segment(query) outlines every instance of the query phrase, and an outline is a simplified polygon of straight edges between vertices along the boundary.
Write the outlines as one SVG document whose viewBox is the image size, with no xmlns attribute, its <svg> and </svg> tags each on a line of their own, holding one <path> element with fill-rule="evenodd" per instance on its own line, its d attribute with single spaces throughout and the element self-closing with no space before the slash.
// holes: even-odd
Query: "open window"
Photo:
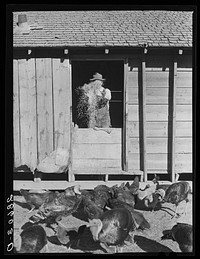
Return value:
<svg viewBox="0 0 200 259">
<path fill-rule="evenodd" d="M 77 61 L 72 61 L 72 121 L 79 126 L 79 123 L 77 119 L 77 112 L 78 96 L 75 91 L 77 87 L 83 86 L 85 83 L 89 83 L 94 73 L 97 72 L 101 74 L 106 80 L 104 83 L 104 87 L 110 89 L 112 97 L 110 101 L 110 115 L 112 128 L 123 128 L 123 98 L 124 76 L 124 62 L 117 60 L 118 61 L 105 60 L 91 61 L 79 60 Z"/>
</svg>

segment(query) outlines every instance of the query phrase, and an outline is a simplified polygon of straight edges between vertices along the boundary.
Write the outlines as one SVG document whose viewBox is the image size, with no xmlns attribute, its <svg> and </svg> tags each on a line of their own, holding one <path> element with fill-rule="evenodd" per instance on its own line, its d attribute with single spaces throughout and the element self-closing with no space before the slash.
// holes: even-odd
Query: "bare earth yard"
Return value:
<svg viewBox="0 0 200 259">
<path fill-rule="evenodd" d="M 152 229 L 143 231 L 137 230 L 129 234 L 133 237 L 135 242 L 130 244 L 123 247 L 123 253 L 154 253 L 164 252 L 168 253 L 173 252 L 180 252 L 179 248 L 177 243 L 171 240 L 161 240 L 163 230 L 170 229 L 177 221 L 192 224 L 192 198 L 193 197 L 189 196 L 190 201 L 188 205 L 186 215 L 178 219 L 176 218 L 171 219 L 171 215 L 163 210 L 153 211 L 155 212 L 139 210 L 138 211 L 142 212 L 145 217 L 150 224 Z M 90 233 L 89 229 L 85 229 L 85 230 L 80 240 L 79 248 L 72 246 L 69 250 L 67 245 L 62 245 L 58 240 L 55 233 L 52 229 L 47 227 L 43 224 L 47 234 L 48 240 L 48 253 L 81 253 L 104 254 L 105 252 L 101 248 L 98 242 L 94 242 Z M 28 219 L 38 211 L 35 210 L 28 214 L 29 209 L 23 197 L 19 195 L 15 195 L 14 200 L 15 201 L 14 208 L 14 246 L 18 249 L 20 246 L 20 234 L 24 225 L 30 220 Z M 62 219 L 61 223 L 70 228 L 73 227 L 78 227 L 87 223 L 87 219 L 81 209 L 74 214 Z M 178 211 L 182 209 L 185 205 L 185 202 L 183 202 L 178 206 Z M 172 204 L 167 203 L 162 205 L 165 207 L 174 208 Z"/>
</svg>

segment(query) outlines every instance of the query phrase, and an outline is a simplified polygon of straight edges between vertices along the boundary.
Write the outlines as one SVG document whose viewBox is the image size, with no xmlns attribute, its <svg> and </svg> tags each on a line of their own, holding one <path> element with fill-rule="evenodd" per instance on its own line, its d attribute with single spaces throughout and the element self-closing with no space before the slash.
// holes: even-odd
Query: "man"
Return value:
<svg viewBox="0 0 200 259">
<path fill-rule="evenodd" d="M 96 72 L 90 80 L 90 84 L 85 84 L 81 87 L 78 88 L 79 98 L 79 102 L 77 106 L 78 115 L 78 119 L 83 122 L 80 122 L 80 125 L 90 128 L 96 128 L 94 127 L 103 128 L 107 128 L 111 127 L 111 124 L 109 110 L 109 102 L 111 98 L 111 91 L 108 89 L 103 87 L 103 84 L 105 80 L 102 76 L 102 75 Z"/>
</svg>

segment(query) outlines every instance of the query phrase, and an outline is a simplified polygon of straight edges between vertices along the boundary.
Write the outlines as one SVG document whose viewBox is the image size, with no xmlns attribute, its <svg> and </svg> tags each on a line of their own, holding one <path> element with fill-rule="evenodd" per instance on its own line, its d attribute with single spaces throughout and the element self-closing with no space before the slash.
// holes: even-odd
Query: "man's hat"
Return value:
<svg viewBox="0 0 200 259">
<path fill-rule="evenodd" d="M 93 76 L 93 78 L 89 80 L 91 81 L 98 80 L 104 81 L 107 79 L 103 79 L 101 74 L 100 74 L 96 72 Z"/>
</svg>

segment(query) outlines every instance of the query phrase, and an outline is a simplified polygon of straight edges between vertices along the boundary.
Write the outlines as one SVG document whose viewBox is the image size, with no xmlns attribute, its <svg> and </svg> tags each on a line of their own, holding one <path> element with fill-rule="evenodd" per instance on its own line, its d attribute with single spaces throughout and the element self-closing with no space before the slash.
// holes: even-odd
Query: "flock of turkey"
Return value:
<svg viewBox="0 0 200 259">
<path fill-rule="evenodd" d="M 151 183 L 146 185 L 144 189 L 139 189 L 139 178 L 136 176 L 132 184 L 126 183 L 109 187 L 105 185 L 98 185 L 92 190 L 80 190 L 80 186 L 75 186 L 69 187 L 62 192 L 54 191 L 48 191 L 38 192 L 34 190 L 25 190 L 21 189 L 20 192 L 26 202 L 30 207 L 30 211 L 37 209 L 36 213 L 29 218 L 29 226 L 22 231 L 20 235 L 21 239 L 21 248 L 14 252 L 21 253 L 39 253 L 44 247 L 48 253 L 48 245 L 47 236 L 45 230 L 40 224 L 43 223 L 54 230 L 57 238 L 61 244 L 65 244 L 69 247 L 76 242 L 76 247 L 80 247 L 79 241 L 84 232 L 89 229 L 94 241 L 99 243 L 102 248 L 105 252 L 110 253 L 110 247 L 114 245 L 115 253 L 123 251 L 123 244 L 134 243 L 134 239 L 128 234 L 137 229 L 150 231 L 152 223 L 147 221 L 142 213 L 135 210 L 139 203 L 150 210 L 162 209 L 162 204 L 166 202 L 174 204 L 175 208 L 172 218 L 180 216 L 177 212 L 177 207 L 181 201 L 185 201 L 186 205 L 183 213 L 185 213 L 188 202 L 188 195 L 191 191 L 189 184 L 184 181 L 176 182 L 170 185 L 160 185 L 156 174 Z M 193 252 L 193 236 L 192 225 L 183 223 L 178 223 L 169 230 L 166 229 L 163 233 L 162 239 L 166 239 L 170 238 L 178 243 L 181 252 Z M 79 211 L 81 207 L 87 216 L 87 224 L 81 226 L 76 230 L 67 228 L 61 223 L 61 219 Z"/>
</svg>

